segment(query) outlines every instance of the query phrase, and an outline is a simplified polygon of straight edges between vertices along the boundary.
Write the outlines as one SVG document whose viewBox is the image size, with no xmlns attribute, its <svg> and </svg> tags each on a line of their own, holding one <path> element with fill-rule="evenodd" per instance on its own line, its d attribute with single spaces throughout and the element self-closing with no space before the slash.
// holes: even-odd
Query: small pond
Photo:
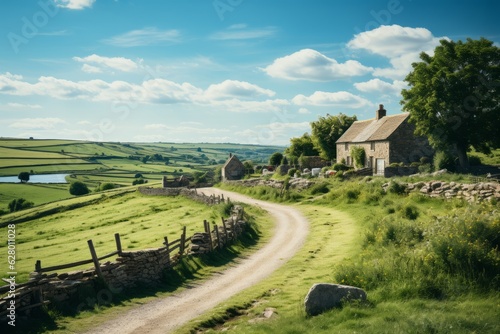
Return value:
<svg viewBox="0 0 500 334">
<path fill-rule="evenodd" d="M 30 179 L 29 179 L 28 183 L 67 183 L 65 177 L 69 175 L 70 174 L 33 174 L 35 175 L 30 175 Z M 5 177 L 0 177 L 0 183 L 19 183 L 20 181 L 17 176 L 3 176 Z"/>
</svg>

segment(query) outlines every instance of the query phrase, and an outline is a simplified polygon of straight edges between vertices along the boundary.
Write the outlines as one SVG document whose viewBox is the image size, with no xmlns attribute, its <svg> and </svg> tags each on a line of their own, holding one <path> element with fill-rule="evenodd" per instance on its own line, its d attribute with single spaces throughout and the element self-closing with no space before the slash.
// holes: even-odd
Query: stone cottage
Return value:
<svg viewBox="0 0 500 334">
<path fill-rule="evenodd" d="M 242 162 L 234 155 L 230 154 L 228 159 L 225 163 L 222 168 L 222 179 L 223 181 L 234 180 L 238 180 L 244 177 L 245 173 L 245 168 Z"/>
<path fill-rule="evenodd" d="M 376 112 L 376 118 L 363 121 L 356 121 L 351 126 L 336 142 L 337 162 L 345 160 L 346 164 L 352 166 L 353 162 L 350 151 L 353 146 L 363 147 L 366 154 L 365 167 L 373 168 L 373 173 L 379 175 L 384 175 L 384 171 L 387 166 L 392 163 L 403 163 L 408 164 L 412 162 L 418 161 L 423 157 L 432 157 L 434 152 L 428 142 L 427 138 L 414 135 L 415 126 L 408 122 L 409 118 L 409 113 L 403 113 L 395 115 L 387 116 L 383 105 L 381 104 Z"/>
</svg>

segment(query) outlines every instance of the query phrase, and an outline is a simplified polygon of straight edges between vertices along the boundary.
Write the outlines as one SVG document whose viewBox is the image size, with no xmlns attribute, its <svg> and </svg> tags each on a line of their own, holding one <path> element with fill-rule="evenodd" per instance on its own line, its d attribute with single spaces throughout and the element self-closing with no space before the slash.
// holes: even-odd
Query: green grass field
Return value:
<svg viewBox="0 0 500 334">
<path fill-rule="evenodd" d="M 62 201 L 52 204 L 62 208 L 78 202 L 97 198 L 98 201 L 84 207 L 52 214 L 22 223 L 16 225 L 16 255 L 16 269 L 18 273 L 18 283 L 27 280 L 29 272 L 33 271 L 36 260 L 42 260 L 42 268 L 91 258 L 86 240 L 92 239 L 99 255 L 103 255 L 115 251 L 114 233 L 120 233 L 123 250 L 129 250 L 161 247 L 165 236 L 172 240 L 178 239 L 185 225 L 188 236 L 203 230 L 203 220 L 220 221 L 220 213 L 217 207 L 211 208 L 183 197 L 144 196 L 137 192 L 125 192 L 115 191 L 113 197 L 93 195 L 89 198 L 83 197 L 67 201 Z M 20 215 L 15 213 L 6 217 L 0 222 L 8 222 Z M 6 263 L 1 263 L 0 272 L 7 272 Z M 48 209 L 42 206 L 30 210 L 39 212 Z M 6 244 L 1 244 L 0 252 L 6 252 Z"/>
</svg>

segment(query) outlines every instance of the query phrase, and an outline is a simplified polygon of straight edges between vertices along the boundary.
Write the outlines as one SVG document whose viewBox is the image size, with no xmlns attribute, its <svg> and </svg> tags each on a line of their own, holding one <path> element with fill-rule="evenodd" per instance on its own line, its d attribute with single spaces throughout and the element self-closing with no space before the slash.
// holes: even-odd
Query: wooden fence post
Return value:
<svg viewBox="0 0 500 334">
<path fill-rule="evenodd" d="M 37 272 L 41 272 L 41 260 L 37 260 L 35 266 L 35 271 Z"/>
<path fill-rule="evenodd" d="M 99 278 L 103 279 L 103 277 L 102 273 L 98 259 L 93 243 L 91 239 L 87 241 L 95 268 L 96 274 L 97 274 Z"/>
<path fill-rule="evenodd" d="M 168 263 L 170 263 L 170 252 L 168 238 L 166 235 L 164 238 L 164 242 L 166 249 Z"/>
<path fill-rule="evenodd" d="M 122 254 L 122 248 L 121 241 L 119 233 L 115 233 L 115 240 L 118 253 L 119 256 L 123 255 Z"/>
<path fill-rule="evenodd" d="M 224 243 L 227 244 L 228 242 L 228 232 L 226 224 L 226 222 L 222 216 L 222 223 L 224 234 Z"/>
<path fill-rule="evenodd" d="M 219 249 L 223 248 L 221 246 L 221 242 L 218 228 L 216 224 L 214 222 L 214 228 L 217 240 L 217 245 Z"/>
<path fill-rule="evenodd" d="M 183 232 L 182 232 L 180 241 L 179 254 L 182 256 L 184 253 L 185 248 L 186 232 L 186 226 L 183 227 Z"/>
</svg>

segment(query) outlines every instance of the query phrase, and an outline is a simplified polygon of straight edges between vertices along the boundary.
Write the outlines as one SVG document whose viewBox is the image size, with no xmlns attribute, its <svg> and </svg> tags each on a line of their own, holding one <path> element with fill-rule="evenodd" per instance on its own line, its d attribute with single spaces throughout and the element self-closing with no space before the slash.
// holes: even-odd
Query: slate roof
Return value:
<svg viewBox="0 0 500 334">
<path fill-rule="evenodd" d="M 392 133 L 409 117 L 409 113 L 402 113 L 397 115 L 385 116 L 378 120 L 374 119 L 354 122 L 348 130 L 338 139 L 336 143 L 360 143 L 370 141 L 374 141 L 387 140 Z"/>
<path fill-rule="evenodd" d="M 244 166 L 242 162 L 235 156 L 237 155 L 232 155 L 225 163 L 222 168 L 224 168 L 224 169 L 228 166 L 232 164 L 234 164 Z"/>
</svg>

